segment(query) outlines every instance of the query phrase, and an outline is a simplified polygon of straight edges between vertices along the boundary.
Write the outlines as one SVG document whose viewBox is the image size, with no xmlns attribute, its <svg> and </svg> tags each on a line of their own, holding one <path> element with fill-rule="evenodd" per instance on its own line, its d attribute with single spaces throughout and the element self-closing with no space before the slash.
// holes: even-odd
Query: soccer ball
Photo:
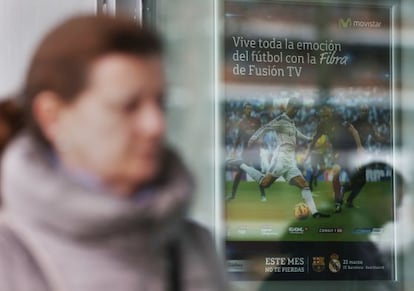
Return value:
<svg viewBox="0 0 414 291">
<path fill-rule="evenodd" d="M 293 211 L 294 209 L 294 214 L 295 218 L 300 220 L 305 219 L 309 216 L 310 212 L 309 208 L 308 207 L 305 203 L 302 202 L 295 205 Z"/>
</svg>

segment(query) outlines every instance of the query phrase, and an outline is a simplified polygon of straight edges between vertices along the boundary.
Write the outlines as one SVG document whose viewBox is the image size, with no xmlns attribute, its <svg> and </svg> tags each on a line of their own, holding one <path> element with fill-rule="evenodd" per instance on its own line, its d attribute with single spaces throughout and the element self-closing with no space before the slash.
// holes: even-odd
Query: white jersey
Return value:
<svg viewBox="0 0 414 291">
<path fill-rule="evenodd" d="M 271 161 L 266 168 L 266 173 L 270 173 L 275 177 L 283 177 L 288 181 L 297 176 L 301 176 L 302 175 L 296 164 L 295 155 L 296 141 L 298 137 L 309 141 L 312 139 L 306 136 L 299 131 L 298 131 L 294 122 L 285 112 L 276 118 L 260 128 L 253 134 L 248 143 L 253 143 L 267 132 L 270 131 L 274 131 L 277 136 L 277 147 L 273 152 Z"/>
<path fill-rule="evenodd" d="M 293 120 L 285 113 L 283 113 L 268 123 L 258 129 L 252 136 L 248 142 L 254 142 L 257 140 L 268 131 L 275 131 L 277 136 L 277 147 L 286 146 L 292 150 L 295 150 L 297 137 L 310 141 L 311 141 L 311 138 L 304 135 L 297 129 L 295 124 Z"/>
</svg>

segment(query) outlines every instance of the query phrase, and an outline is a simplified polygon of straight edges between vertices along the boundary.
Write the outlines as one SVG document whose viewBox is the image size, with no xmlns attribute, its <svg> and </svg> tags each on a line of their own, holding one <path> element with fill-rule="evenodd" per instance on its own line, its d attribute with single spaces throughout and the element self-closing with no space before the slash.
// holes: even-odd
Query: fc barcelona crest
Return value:
<svg viewBox="0 0 414 291">
<path fill-rule="evenodd" d="M 325 257 L 313 257 L 312 262 L 312 269 L 316 272 L 323 272 L 325 269 Z"/>
</svg>

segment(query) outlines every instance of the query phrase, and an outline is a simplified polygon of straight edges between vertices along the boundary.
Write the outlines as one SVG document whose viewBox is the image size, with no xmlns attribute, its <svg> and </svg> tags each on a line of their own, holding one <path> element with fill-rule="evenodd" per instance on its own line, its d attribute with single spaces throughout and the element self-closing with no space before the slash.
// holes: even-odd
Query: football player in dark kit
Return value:
<svg viewBox="0 0 414 291">
<path fill-rule="evenodd" d="M 379 143 L 390 146 L 390 140 L 382 136 L 375 130 L 374 126 L 370 123 L 369 118 L 369 106 L 363 105 L 360 109 L 360 115 L 358 119 L 352 123 L 353 125 L 358 132 L 360 136 L 361 142 L 364 148 L 368 150 L 370 146 L 370 138 L 377 143 Z M 351 175 L 349 183 L 345 183 L 341 188 L 341 200 L 342 200 L 346 192 L 351 192 L 346 200 L 346 206 L 350 208 L 356 207 L 353 202 L 355 198 L 359 195 L 363 187 L 366 183 L 366 173 L 367 165 L 359 168 Z M 377 163 L 376 166 L 380 165 L 382 163 Z"/>
<path fill-rule="evenodd" d="M 242 148 L 242 160 L 247 162 L 254 167 L 260 168 L 260 147 L 254 145 L 250 147 L 247 146 L 249 140 L 255 131 L 261 127 L 260 119 L 252 116 L 253 107 L 250 103 L 246 103 L 243 107 L 243 118 L 239 121 L 238 126 L 238 132 L 236 140 L 234 144 L 233 152 L 234 151 L 241 146 Z M 241 169 L 237 168 L 237 171 L 234 177 L 231 193 L 225 200 L 231 200 L 235 198 L 237 191 L 243 172 Z M 266 202 L 266 197 L 265 192 L 263 187 L 259 185 L 259 188 L 262 202 Z"/>
<path fill-rule="evenodd" d="M 348 176 L 351 176 L 351 171 L 354 167 L 353 163 L 357 157 L 356 153 L 363 151 L 363 148 L 360 137 L 358 132 L 352 124 L 343 120 L 340 116 L 335 113 L 333 109 L 327 106 L 323 106 L 320 111 L 320 120 L 317 127 L 316 132 L 310 144 L 309 145 L 307 154 L 305 155 L 305 159 L 309 156 L 309 152 L 313 149 L 318 139 L 324 134 L 328 137 L 331 144 L 335 159 L 336 164 L 333 168 L 333 178 L 332 182 L 335 196 L 335 212 L 341 212 L 342 202 L 342 197 L 340 181 L 340 174 L 342 169 L 347 172 Z"/>
<path fill-rule="evenodd" d="M 379 143 L 387 145 L 391 144 L 390 143 L 390 139 L 380 135 L 375 129 L 371 122 L 369 120 L 369 107 L 365 105 L 364 105 L 360 107 L 360 112 L 359 117 L 357 120 L 352 123 L 355 128 L 359 133 L 361 141 L 362 144 L 365 149 L 368 149 L 369 145 L 369 140 L 370 138 L 376 142 Z"/>
</svg>

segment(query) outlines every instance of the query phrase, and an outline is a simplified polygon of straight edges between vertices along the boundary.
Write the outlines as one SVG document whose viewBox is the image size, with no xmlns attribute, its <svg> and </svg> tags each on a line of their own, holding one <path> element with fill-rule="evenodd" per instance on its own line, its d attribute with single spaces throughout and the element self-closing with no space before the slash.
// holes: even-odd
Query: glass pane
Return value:
<svg viewBox="0 0 414 291">
<path fill-rule="evenodd" d="M 197 191 L 194 203 L 193 217 L 213 228 L 215 219 L 214 180 L 214 110 L 215 106 L 214 95 L 214 14 L 214 1 L 196 0 L 153 0 L 148 2 L 156 10 L 152 12 L 153 23 L 164 38 L 166 45 L 167 76 L 169 81 L 168 116 L 168 141 L 181 152 L 195 177 L 197 184 Z"/>
<path fill-rule="evenodd" d="M 152 10 L 147 19 L 160 31 L 166 40 L 168 69 L 171 90 L 168 110 L 170 130 L 169 141 L 180 150 L 196 177 L 199 189 L 193 212 L 193 217 L 217 230 L 219 246 L 226 240 L 224 249 L 230 279 L 235 290 L 302 290 L 309 287 L 319 290 L 414 290 L 413 273 L 413 186 L 411 177 L 413 173 L 411 148 L 414 144 L 412 105 L 414 56 L 413 51 L 414 4 L 411 0 L 392 1 L 290 1 L 159 0 L 145 2 Z M 349 124 L 358 129 L 358 119 L 367 118 L 369 126 L 359 128 L 358 134 L 364 150 L 362 155 L 357 151 L 340 158 L 331 146 L 338 144 L 334 133 L 340 130 L 322 133 L 313 146 L 323 151 L 322 160 L 316 164 L 310 156 L 303 162 L 309 142 L 297 139 L 293 160 L 314 192 L 310 195 L 285 181 L 278 180 L 265 190 L 266 199 L 262 197 L 253 173 L 243 173 L 235 198 L 230 200 L 235 176 L 240 166 L 238 159 L 245 158 L 245 145 L 237 144 L 242 117 L 248 113 L 258 121 L 258 129 L 286 111 L 287 103 L 294 96 L 305 102 L 293 119 L 297 128 L 307 137 L 314 137 L 322 116 L 335 113 L 342 122 L 336 122 L 349 140 L 338 143 L 357 148 Z M 247 159 L 262 154 L 263 165 L 256 165 L 262 174 L 268 173 L 277 149 L 284 135 L 274 129 L 257 139 L 259 144 L 252 155 L 247 154 Z M 332 184 L 337 162 L 341 165 L 339 185 L 344 186 L 341 213 L 335 213 L 335 192 Z M 328 218 L 312 218 L 312 199 L 319 212 L 332 215 Z M 360 163 L 347 172 L 347 161 Z M 298 173 L 292 169 L 293 174 L 286 175 L 285 180 Z M 215 82 L 216 75 L 220 76 L 219 83 Z M 218 139 L 220 147 L 213 148 Z M 350 187 L 359 183 L 360 189 Z M 250 105 L 250 113 L 243 112 Z M 216 41 L 219 48 L 215 55 Z"/>
<path fill-rule="evenodd" d="M 226 245 L 228 270 L 233 281 L 265 281 L 259 284 L 261 290 L 271 290 L 280 281 L 320 280 L 325 281 L 350 281 L 383 280 L 390 286 L 398 282 L 395 236 L 396 209 L 400 204 L 394 157 L 396 137 L 395 108 L 396 101 L 394 81 L 395 53 L 393 36 L 395 11 L 393 5 L 357 5 L 298 2 L 290 4 L 282 2 L 226 1 L 224 5 L 224 32 L 223 95 L 220 101 L 224 110 L 220 119 L 224 125 L 225 167 L 224 178 Z"/>
</svg>

